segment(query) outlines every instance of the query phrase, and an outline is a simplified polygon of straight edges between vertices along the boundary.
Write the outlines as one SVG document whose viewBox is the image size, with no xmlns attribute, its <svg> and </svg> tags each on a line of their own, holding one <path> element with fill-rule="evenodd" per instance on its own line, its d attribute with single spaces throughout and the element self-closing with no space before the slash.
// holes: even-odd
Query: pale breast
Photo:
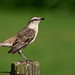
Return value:
<svg viewBox="0 0 75 75">
<path fill-rule="evenodd" d="M 35 35 L 34 39 L 29 43 L 31 43 L 35 40 L 38 33 L 38 26 L 34 26 L 34 27 L 29 28 L 32 29 L 35 31 Z"/>
<path fill-rule="evenodd" d="M 34 42 L 34 40 L 35 40 L 38 33 L 38 29 L 35 34 L 35 35 L 34 39 L 29 43 L 32 44 L 30 43 Z"/>
<path fill-rule="evenodd" d="M 32 28 L 35 32 L 35 36 L 34 39 L 29 43 L 31 43 L 35 40 L 38 33 L 38 24 L 32 23 L 28 26 L 31 30 Z"/>
</svg>

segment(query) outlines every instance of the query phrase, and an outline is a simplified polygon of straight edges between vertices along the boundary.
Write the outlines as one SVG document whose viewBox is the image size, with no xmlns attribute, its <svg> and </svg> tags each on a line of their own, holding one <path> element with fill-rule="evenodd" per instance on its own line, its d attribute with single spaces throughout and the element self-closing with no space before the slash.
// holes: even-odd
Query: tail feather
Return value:
<svg viewBox="0 0 75 75">
<path fill-rule="evenodd" d="M 12 53 L 14 51 L 12 49 L 8 51 L 8 54 Z"/>
<path fill-rule="evenodd" d="M 9 54 L 11 53 L 14 54 L 20 50 L 21 49 L 14 50 L 12 49 L 8 51 L 8 55 Z"/>
<path fill-rule="evenodd" d="M 12 45 L 12 43 L 8 43 L 2 42 L 0 43 L 0 47 L 11 47 Z"/>
<path fill-rule="evenodd" d="M 4 47 L 5 46 L 4 43 L 0 43 L 0 47 Z"/>
<path fill-rule="evenodd" d="M 14 54 L 20 50 L 15 50 L 17 51 L 13 51 L 12 54 Z"/>
</svg>

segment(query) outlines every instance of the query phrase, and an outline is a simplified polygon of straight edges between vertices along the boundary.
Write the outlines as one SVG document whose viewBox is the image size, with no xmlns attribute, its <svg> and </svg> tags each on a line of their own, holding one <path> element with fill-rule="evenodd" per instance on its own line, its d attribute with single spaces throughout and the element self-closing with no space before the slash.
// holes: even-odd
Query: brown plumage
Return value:
<svg viewBox="0 0 75 75">
<path fill-rule="evenodd" d="M 25 49 L 23 48 L 27 48 L 26 47 L 33 39 L 35 35 L 35 31 L 34 30 L 25 28 L 25 29 L 20 32 L 16 35 L 16 39 L 12 46 L 12 49 L 7 53 L 12 53 L 13 54 L 19 51 L 20 50 Z"/>
<path fill-rule="evenodd" d="M 0 47 L 11 47 L 11 50 L 8 51 L 9 55 L 11 52 L 13 54 L 17 52 L 26 60 L 28 59 L 21 53 L 21 50 L 25 48 L 31 43 L 34 41 L 37 35 L 38 31 L 38 26 L 41 20 L 44 20 L 44 18 L 36 17 L 32 17 L 29 22 L 27 26 L 22 30 L 14 36 L 8 39 L 9 40 L 5 40 L 5 41 L 0 43 Z"/>
</svg>

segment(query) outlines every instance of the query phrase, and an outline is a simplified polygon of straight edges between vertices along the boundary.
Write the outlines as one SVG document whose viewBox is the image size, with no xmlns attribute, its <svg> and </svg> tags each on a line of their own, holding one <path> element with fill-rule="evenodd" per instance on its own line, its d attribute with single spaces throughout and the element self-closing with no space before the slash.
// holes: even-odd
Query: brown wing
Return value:
<svg viewBox="0 0 75 75">
<path fill-rule="evenodd" d="M 12 49 L 7 53 L 12 53 L 13 54 L 19 51 L 20 50 L 24 49 L 24 47 L 25 49 L 27 45 L 33 40 L 35 35 L 35 31 L 31 29 L 26 29 L 28 30 L 24 30 L 20 32 L 17 34 L 17 38 L 12 47 Z"/>
</svg>

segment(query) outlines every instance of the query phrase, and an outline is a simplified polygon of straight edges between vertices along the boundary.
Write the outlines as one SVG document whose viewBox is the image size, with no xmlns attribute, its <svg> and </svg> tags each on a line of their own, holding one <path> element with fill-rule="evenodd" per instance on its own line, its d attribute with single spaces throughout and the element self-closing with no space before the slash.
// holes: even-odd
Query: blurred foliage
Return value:
<svg viewBox="0 0 75 75">
<path fill-rule="evenodd" d="M 33 60 L 37 60 L 40 64 L 40 75 L 75 75 L 75 16 L 74 14 L 70 14 L 69 11 L 65 10 L 66 11 L 61 10 L 63 11 L 57 10 L 53 11 L 46 9 L 45 9 L 41 11 L 32 9 L 33 8 L 27 9 L 26 10 L 22 9 L 22 10 L 20 9 L 12 11 L 10 11 L 4 10 L 0 11 L 0 41 L 3 41 L 10 37 L 14 35 L 27 25 L 27 24 L 29 20 L 32 16 L 38 16 L 43 17 L 47 20 L 41 22 L 39 26 L 39 33 L 35 41 L 35 42 L 30 45 L 25 49 L 22 51 L 23 53 L 28 59 Z M 7 71 L 7 72 L 11 70 L 11 63 L 14 62 L 21 60 L 23 59 L 17 54 L 19 53 L 13 54 L 15 55 L 9 54 L 8 56 L 8 50 L 9 52 L 10 48 L 2 47 L 0 47 L 0 72 Z M 1 75 L 6 75 L 6 74 L 0 74 Z M 10 75 L 8 73 L 7 75 Z M 38 11 L 40 12 L 37 12 Z"/>
<path fill-rule="evenodd" d="M 40 75 L 75 75 L 75 11 L 75 0 L 0 0 L 0 42 L 5 40 L 10 37 L 14 35 L 27 25 L 28 22 L 31 17 L 36 16 L 44 17 L 46 20 L 41 22 L 41 24 L 39 26 L 39 33 L 34 43 L 32 44 L 22 51 L 23 53 L 28 59 L 33 60 L 37 60 L 40 64 Z M 8 55 L 8 50 L 9 52 L 10 48 L 0 47 L 0 72 L 7 71 L 7 72 L 10 71 L 11 67 L 11 62 L 21 60 L 23 59 L 17 53 L 13 55 L 12 54 Z M 6 75 L 6 74 L 0 74 L 1 75 Z M 10 75 L 8 73 L 7 75 Z"/>
<path fill-rule="evenodd" d="M 14 8 L 25 7 L 27 6 L 28 8 L 29 6 L 32 7 L 43 7 L 56 8 L 56 7 L 65 8 L 66 7 L 71 9 L 75 9 L 75 0 L 0 0 L 0 5 L 3 7 L 9 6 L 7 7 L 12 8 L 10 7 Z"/>
</svg>

